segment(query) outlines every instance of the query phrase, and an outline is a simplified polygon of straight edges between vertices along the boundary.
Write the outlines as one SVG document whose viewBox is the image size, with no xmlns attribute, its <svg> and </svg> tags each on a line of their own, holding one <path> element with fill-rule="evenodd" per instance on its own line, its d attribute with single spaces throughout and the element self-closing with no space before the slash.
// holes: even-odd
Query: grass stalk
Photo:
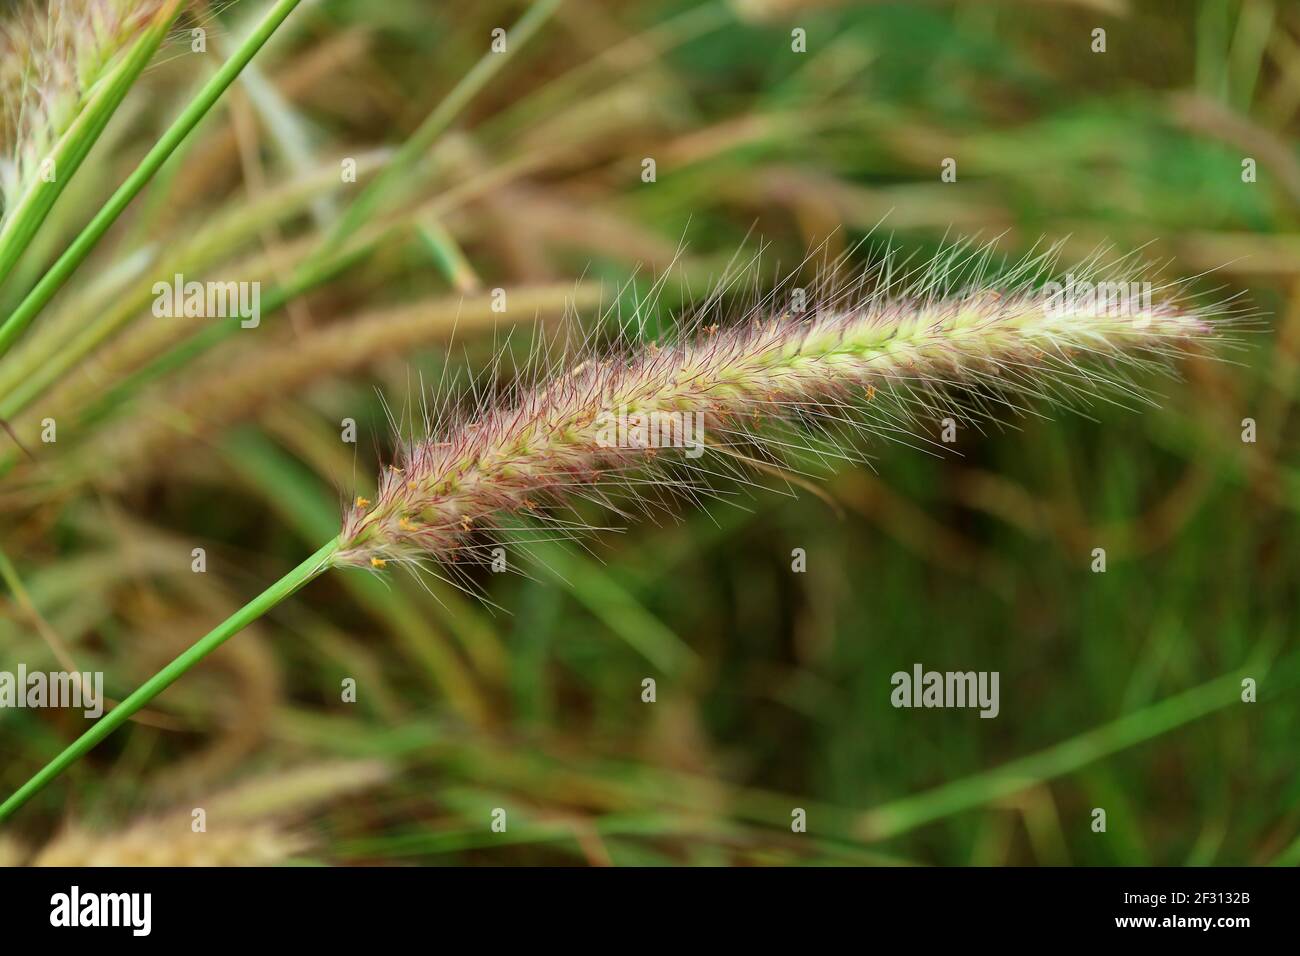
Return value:
<svg viewBox="0 0 1300 956">
<path fill-rule="evenodd" d="M 66 769 L 96 746 L 163 691 L 234 635 L 311 581 L 328 567 L 337 548 L 337 541 L 330 541 L 195 643 L 147 681 L 42 768 L 0 806 L 0 822 L 4 821 Z"/>
</svg>

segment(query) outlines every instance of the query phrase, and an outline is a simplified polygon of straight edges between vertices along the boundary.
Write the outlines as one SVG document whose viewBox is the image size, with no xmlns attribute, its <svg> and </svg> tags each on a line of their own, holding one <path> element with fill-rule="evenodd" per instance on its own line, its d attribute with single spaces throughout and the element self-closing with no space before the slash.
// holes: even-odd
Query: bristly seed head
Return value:
<svg viewBox="0 0 1300 956">
<path fill-rule="evenodd" d="M 1120 315 L 1100 297 L 1081 305 L 1043 285 L 1042 257 L 994 289 L 984 280 L 958 292 L 931 277 L 902 287 L 888 277 L 867 294 L 859 283 L 848 296 L 838 292 L 797 316 L 767 300 L 741 323 L 720 327 L 704 309 L 680 340 L 655 346 L 635 342 L 625 355 L 589 354 L 509 401 L 484 400 L 472 415 L 452 420 L 401 449 L 400 465 L 382 470 L 374 508 L 345 513 L 336 564 L 366 567 L 482 558 L 481 531 L 510 518 L 544 517 L 556 534 L 571 535 L 578 524 L 545 514 L 584 497 L 621 512 L 615 500 L 643 508 L 658 486 L 694 494 L 701 478 L 766 466 L 791 467 L 794 456 L 856 458 L 857 435 L 917 436 L 919 423 L 949 416 L 995 421 L 1033 401 L 1067 404 L 1105 393 L 1142 397 L 1129 385 L 1129 371 L 1165 365 L 1193 343 L 1217 337 L 1228 310 L 1189 308 L 1175 289 L 1144 300 L 1139 311 Z M 699 422 L 698 445 L 673 450 L 658 442 L 609 440 L 611 421 L 644 422 L 658 418 Z M 1097 283 L 1096 263 L 1079 272 Z"/>
</svg>

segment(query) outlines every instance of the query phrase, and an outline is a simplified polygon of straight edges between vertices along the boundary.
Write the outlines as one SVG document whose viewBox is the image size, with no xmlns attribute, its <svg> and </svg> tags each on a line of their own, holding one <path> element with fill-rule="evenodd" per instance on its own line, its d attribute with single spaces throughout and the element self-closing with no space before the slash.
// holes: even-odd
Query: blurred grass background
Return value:
<svg viewBox="0 0 1300 956">
<path fill-rule="evenodd" d="M 382 406 L 464 367 L 482 368 L 508 332 L 523 352 L 539 321 L 592 327 L 614 305 L 628 315 L 669 265 L 656 322 L 706 290 L 743 244 L 766 246 L 758 286 L 820 244 L 869 263 L 868 232 L 920 255 L 972 235 L 1015 257 L 1045 238 L 1082 257 L 1102 242 L 1145 250 L 1166 276 L 1195 275 L 1207 300 L 1244 292 L 1269 326 L 1226 362 L 1184 361 L 1155 409 L 1019 419 L 988 435 L 965 429 L 947 457 L 884 444 L 871 447 L 875 468 L 832 475 L 825 499 L 773 489 L 600 537 L 590 551 L 547 544 L 524 575 L 481 575 L 491 604 L 399 575 L 330 574 L 233 641 L 33 802 L 7 830 L 9 859 L 29 859 L 79 827 L 71 859 L 130 859 L 119 834 L 143 820 L 152 861 L 205 862 L 181 809 L 244 785 L 251 818 L 293 833 L 258 862 L 497 864 L 1255 864 L 1300 862 L 1295 521 L 1300 498 L 1294 407 L 1300 339 L 1300 118 L 1300 7 L 1283 1 L 904 3 L 566 1 L 480 88 L 469 88 L 494 28 L 510 26 L 523 5 L 325 0 L 298 11 L 235 91 L 138 202 L 1 370 L 5 417 L 38 458 L 4 447 L 0 534 L 7 594 L 0 667 L 102 669 L 116 699 L 337 530 L 341 499 L 365 490 L 393 444 Z M 160 60 L 58 207 L 55 229 L 24 263 L 29 283 L 140 155 L 202 69 L 180 41 Z M 154 319 L 147 289 L 175 271 L 210 279 L 258 278 L 281 294 L 258 330 L 213 332 L 210 320 Z M 294 282 L 348 204 L 422 121 L 468 94 L 369 225 L 308 281 Z M 1001 715 L 890 707 L 890 674 L 919 662 L 931 669 L 1000 671 Z M 0 785 L 11 791 L 83 729 L 77 713 L 0 713 Z M 254 19 L 256 2 L 199 10 L 217 51 Z M 58 419 L 57 445 L 34 440 L 48 415 Z M 339 183 L 341 158 L 357 159 L 359 184 Z M 1239 701 L 1241 676 L 1259 681 L 1258 703 Z M 506 317 L 487 308 L 494 287 L 510 295 Z M 358 444 L 339 442 L 342 418 L 358 421 Z M 342 678 L 357 679 L 358 703 L 340 702 Z M 790 573 L 791 549 L 806 549 L 807 573 Z M 790 832 L 794 807 L 808 811 L 808 833 Z M 191 573 L 193 547 L 207 549 L 208 572 Z M 944 157 L 957 159 L 957 183 L 939 181 Z M 1242 158 L 1258 161 L 1258 183 L 1242 183 Z M 1089 571 L 1095 547 L 1107 549 L 1107 573 Z M 508 811 L 507 833 L 489 829 L 494 807 Z M 1092 808 L 1107 809 L 1107 833 L 1092 832 Z M 643 678 L 657 680 L 657 702 L 641 702 Z M 791 52 L 793 28 L 806 30 L 807 53 Z M 641 182 L 643 158 L 656 159 L 657 181 Z M 1258 442 L 1242 443 L 1245 417 L 1258 424 Z"/>
</svg>

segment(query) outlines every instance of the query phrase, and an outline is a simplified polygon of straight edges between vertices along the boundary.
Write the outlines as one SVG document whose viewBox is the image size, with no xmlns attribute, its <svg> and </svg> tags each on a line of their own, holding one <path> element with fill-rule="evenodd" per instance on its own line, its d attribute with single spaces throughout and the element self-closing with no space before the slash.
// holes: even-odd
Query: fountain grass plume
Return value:
<svg viewBox="0 0 1300 956">
<path fill-rule="evenodd" d="M 959 246 L 916 273 L 897 275 L 893 258 L 844 290 L 802 291 L 803 310 L 776 299 L 800 300 L 790 282 L 730 325 L 716 322 L 715 309 L 705 308 L 686 321 L 681 332 L 660 344 L 629 336 L 613 348 L 589 346 L 546 373 L 540 382 L 457 409 L 422 416 L 421 436 L 401 447 L 396 463 L 382 471 L 375 501 L 358 497 L 345 512 L 335 564 L 381 569 L 394 562 L 427 566 L 482 559 L 496 546 L 483 532 L 508 526 L 513 516 L 551 524 L 548 534 L 570 536 L 583 525 L 572 503 L 583 498 L 620 512 L 655 504 L 660 490 L 713 494 L 719 474 L 740 478 L 755 468 L 789 474 L 810 460 L 861 459 L 864 435 L 921 442 L 943 417 L 980 425 L 1043 406 L 1076 405 L 1091 399 L 1149 401 L 1134 375 L 1210 338 L 1221 337 L 1228 314 L 1222 305 L 1201 309 L 1184 303 L 1179 286 L 1128 307 L 1108 297 L 1070 296 L 1043 283 L 1056 261 L 1055 251 L 1027 260 L 996 281 L 987 277 L 987 259 Z M 1107 263 L 1100 256 L 1070 271 L 1074 288 L 1142 288 L 1130 261 Z"/>
<path fill-rule="evenodd" d="M 1046 405 L 1076 405 L 1086 400 L 1152 401 L 1136 374 L 1200 349 L 1249 317 L 1229 301 L 1199 308 L 1188 300 L 1184 283 L 1145 288 L 1134 308 L 1119 309 L 1111 296 L 1077 296 L 1084 287 L 1133 289 L 1146 273 L 1131 257 L 1108 263 L 1101 253 L 1067 273 L 1074 282 L 1054 287 L 1045 282 L 1058 264 L 1055 249 L 994 273 L 991 249 L 957 245 L 914 270 L 891 255 L 847 287 L 824 280 L 803 293 L 789 281 L 729 323 L 719 321 L 729 280 L 681 325 L 682 332 L 662 342 L 643 341 L 638 320 L 612 348 L 588 344 L 536 373 L 537 380 L 502 396 L 472 382 L 475 401 L 464 411 L 450 397 L 416 422 L 420 430 L 382 472 L 374 502 L 358 496 L 344 512 L 341 533 L 167 665 L 0 804 L 2 821 L 227 639 L 331 567 L 362 567 L 377 573 L 392 564 L 448 570 L 483 556 L 486 531 L 546 523 L 543 533 L 571 537 L 591 528 L 573 508 L 585 497 L 622 513 L 653 506 L 664 490 L 694 495 L 720 476 L 776 469 L 787 475 L 805 458 L 857 458 L 863 436 L 920 437 L 937 414 L 982 424 Z M 695 448 L 621 439 L 620 424 L 686 417 L 702 425 Z"/>
</svg>

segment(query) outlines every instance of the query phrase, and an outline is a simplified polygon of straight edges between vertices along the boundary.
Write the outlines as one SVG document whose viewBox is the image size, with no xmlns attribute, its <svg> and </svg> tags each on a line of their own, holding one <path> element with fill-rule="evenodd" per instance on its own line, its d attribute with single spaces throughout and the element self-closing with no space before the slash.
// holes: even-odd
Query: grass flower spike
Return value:
<svg viewBox="0 0 1300 956">
<path fill-rule="evenodd" d="M 1072 306 L 1032 285 L 1016 289 L 982 287 L 956 296 L 927 294 L 923 288 L 907 294 L 839 297 L 805 319 L 760 307 L 744 325 L 721 329 L 698 318 L 691 335 L 662 347 L 653 345 L 613 358 L 593 352 L 510 404 L 494 401 L 405 448 L 398 466 L 383 472 L 375 505 L 359 500 L 346 512 L 336 563 L 377 569 L 401 561 L 448 561 L 482 552 L 472 544 L 478 532 L 513 512 L 539 516 L 539 504 L 562 505 L 576 493 L 612 506 L 615 490 L 635 502 L 646 493 L 637 473 L 666 463 L 702 474 L 718 472 L 717 460 L 697 461 L 702 448 L 688 442 L 689 454 L 636 436 L 691 433 L 733 462 L 782 465 L 790 448 L 851 458 L 854 440 L 801 426 L 820 423 L 885 436 L 915 433 L 925 417 L 946 415 L 960 407 L 967 416 L 992 418 L 1033 398 L 1060 402 L 1122 387 L 1125 370 L 1213 332 L 1204 314 L 1169 301 L 1131 315 L 1085 302 Z"/>
</svg>

